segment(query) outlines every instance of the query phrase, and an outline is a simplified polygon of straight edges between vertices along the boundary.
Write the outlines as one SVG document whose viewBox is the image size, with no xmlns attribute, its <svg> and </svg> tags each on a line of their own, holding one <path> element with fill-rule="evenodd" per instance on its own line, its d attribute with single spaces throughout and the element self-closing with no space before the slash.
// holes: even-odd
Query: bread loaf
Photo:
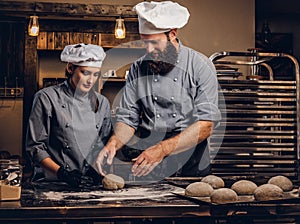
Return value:
<svg viewBox="0 0 300 224">
<path fill-rule="evenodd" d="M 254 191 L 254 196 L 257 201 L 262 201 L 275 200 L 282 199 L 284 195 L 283 192 L 283 190 L 279 187 L 275 185 L 271 184 L 264 184 L 260 186 Z"/>
<path fill-rule="evenodd" d="M 227 188 L 220 188 L 213 191 L 210 198 L 212 203 L 221 204 L 227 203 L 234 202 L 238 200 L 238 196 L 237 196 L 236 192 L 231 189 Z"/>
<path fill-rule="evenodd" d="M 269 179 L 268 184 L 273 184 L 279 187 L 284 191 L 289 191 L 293 189 L 293 185 L 292 181 L 288 178 L 284 176 L 280 175 L 276 176 L 275 176 Z"/>
<path fill-rule="evenodd" d="M 119 189 L 124 188 L 125 182 L 123 178 L 119 176 L 112 174 L 108 174 L 103 178 L 102 183 L 104 188 L 110 190 L 115 190 Z"/>
<path fill-rule="evenodd" d="M 207 183 L 203 182 L 195 182 L 188 185 L 185 190 L 185 195 L 189 196 L 202 197 L 209 197 L 213 191 L 213 187 Z"/>
<path fill-rule="evenodd" d="M 203 177 L 201 181 L 202 182 L 204 182 L 209 184 L 215 189 L 222 188 L 226 185 L 225 184 L 222 178 L 214 175 L 210 175 Z"/>
<path fill-rule="evenodd" d="M 247 180 L 240 180 L 236 182 L 231 186 L 231 189 L 235 191 L 238 195 L 252 195 L 256 189 L 257 187 L 257 186 L 254 182 Z"/>
</svg>

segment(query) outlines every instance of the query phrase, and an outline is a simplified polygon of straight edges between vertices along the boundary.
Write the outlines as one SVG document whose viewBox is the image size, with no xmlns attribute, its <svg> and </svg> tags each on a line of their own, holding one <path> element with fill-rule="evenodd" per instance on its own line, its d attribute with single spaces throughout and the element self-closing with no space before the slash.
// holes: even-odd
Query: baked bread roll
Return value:
<svg viewBox="0 0 300 224">
<path fill-rule="evenodd" d="M 123 178 L 119 176 L 112 174 L 108 174 L 103 178 L 102 183 L 104 188 L 110 190 L 115 190 L 124 188 L 125 182 Z"/>
<path fill-rule="evenodd" d="M 231 189 L 235 191 L 238 195 L 252 195 L 256 189 L 257 187 L 257 186 L 254 182 L 247 180 L 240 180 L 236 182 L 231 186 Z"/>
<path fill-rule="evenodd" d="M 185 190 L 185 195 L 189 196 L 202 197 L 209 197 L 213 191 L 213 187 L 207 183 L 203 182 L 195 182 L 188 185 Z"/>
<path fill-rule="evenodd" d="M 271 184 L 264 184 L 260 186 L 254 191 L 254 196 L 257 201 L 262 201 L 275 200 L 282 199 L 284 195 L 283 190 L 279 187 L 275 185 Z"/>
<path fill-rule="evenodd" d="M 293 185 L 292 181 L 288 178 L 284 176 L 278 175 L 279 176 L 275 176 L 269 179 L 268 184 L 273 184 L 279 187 L 284 191 L 289 191 L 293 189 Z"/>
<path fill-rule="evenodd" d="M 220 188 L 213 191 L 210 198 L 212 203 L 221 204 L 227 203 L 234 202 L 238 200 L 238 196 L 237 196 L 236 192 L 231 189 L 227 188 Z"/>
<path fill-rule="evenodd" d="M 226 185 L 225 184 L 222 178 L 214 175 L 210 175 L 203 177 L 201 181 L 202 182 L 204 182 L 209 184 L 215 189 L 222 188 Z"/>
</svg>

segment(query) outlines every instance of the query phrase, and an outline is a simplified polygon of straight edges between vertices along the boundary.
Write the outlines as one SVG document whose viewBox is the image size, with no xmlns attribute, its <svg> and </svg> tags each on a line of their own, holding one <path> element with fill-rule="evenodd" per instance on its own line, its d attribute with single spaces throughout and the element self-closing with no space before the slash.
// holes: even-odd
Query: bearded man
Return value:
<svg viewBox="0 0 300 224">
<path fill-rule="evenodd" d="M 138 15 L 140 37 L 144 42 L 147 53 L 131 65 L 121 101 L 116 113 L 116 124 L 114 128 L 114 133 L 104 148 L 99 154 L 95 164 L 101 175 L 107 174 L 104 168 L 106 164 L 111 165 L 115 156 L 120 154 L 132 163 L 130 169 L 131 175 L 144 179 L 158 180 L 168 176 L 201 176 L 208 175 L 210 171 L 210 160 L 207 140 L 212 133 L 216 123 L 220 120 L 221 116 L 218 106 L 218 83 L 215 68 L 211 61 L 204 55 L 183 45 L 177 37 L 179 28 L 183 27 L 187 22 L 190 14 L 186 8 L 174 2 L 169 1 L 161 2 L 143 2 L 137 4 L 134 8 Z"/>
</svg>

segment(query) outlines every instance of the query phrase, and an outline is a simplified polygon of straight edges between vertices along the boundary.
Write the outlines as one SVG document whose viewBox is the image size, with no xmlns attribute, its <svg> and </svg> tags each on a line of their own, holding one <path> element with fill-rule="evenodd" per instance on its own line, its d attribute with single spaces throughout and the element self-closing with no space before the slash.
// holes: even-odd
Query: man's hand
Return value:
<svg viewBox="0 0 300 224">
<path fill-rule="evenodd" d="M 97 160 L 96 158 L 95 166 L 100 174 L 103 176 L 107 175 L 106 174 L 106 170 L 105 172 L 104 167 L 105 164 L 110 165 L 112 164 L 114 156 L 115 156 L 116 152 L 116 148 L 114 143 L 110 142 L 100 151 L 100 152 L 98 155 Z M 105 158 L 107 158 L 106 160 L 105 162 Z"/>
<path fill-rule="evenodd" d="M 131 160 L 135 162 L 132 168 L 133 175 L 138 177 L 147 175 L 161 162 L 166 155 L 163 148 L 162 144 L 157 144 L 145 150 L 137 157 Z"/>
<path fill-rule="evenodd" d="M 66 170 L 61 166 L 57 172 L 57 178 L 60 180 L 65 182 L 72 187 L 78 188 L 77 187 L 80 185 L 82 176 L 81 172 L 79 170 L 75 170 L 69 171 Z"/>
</svg>

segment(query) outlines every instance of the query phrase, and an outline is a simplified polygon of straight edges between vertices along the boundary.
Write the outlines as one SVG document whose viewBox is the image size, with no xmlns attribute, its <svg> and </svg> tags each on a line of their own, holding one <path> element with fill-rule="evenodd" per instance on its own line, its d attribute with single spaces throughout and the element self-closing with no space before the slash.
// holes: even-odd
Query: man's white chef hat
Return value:
<svg viewBox="0 0 300 224">
<path fill-rule="evenodd" d="M 155 34 L 162 33 L 172 30 L 170 29 L 182 28 L 188 21 L 190 15 L 187 9 L 177 3 L 171 1 L 167 1 L 157 2 L 152 1 L 150 2 L 141 2 L 134 6 L 133 10 L 135 10 L 138 16 L 139 24 L 139 34 Z"/>
<path fill-rule="evenodd" d="M 102 47 L 97 45 L 80 43 L 81 44 L 68 45 L 64 48 L 61 54 L 61 61 L 66 62 L 72 63 L 72 64 L 80 66 L 101 67 L 104 59 L 106 55 Z"/>
</svg>

